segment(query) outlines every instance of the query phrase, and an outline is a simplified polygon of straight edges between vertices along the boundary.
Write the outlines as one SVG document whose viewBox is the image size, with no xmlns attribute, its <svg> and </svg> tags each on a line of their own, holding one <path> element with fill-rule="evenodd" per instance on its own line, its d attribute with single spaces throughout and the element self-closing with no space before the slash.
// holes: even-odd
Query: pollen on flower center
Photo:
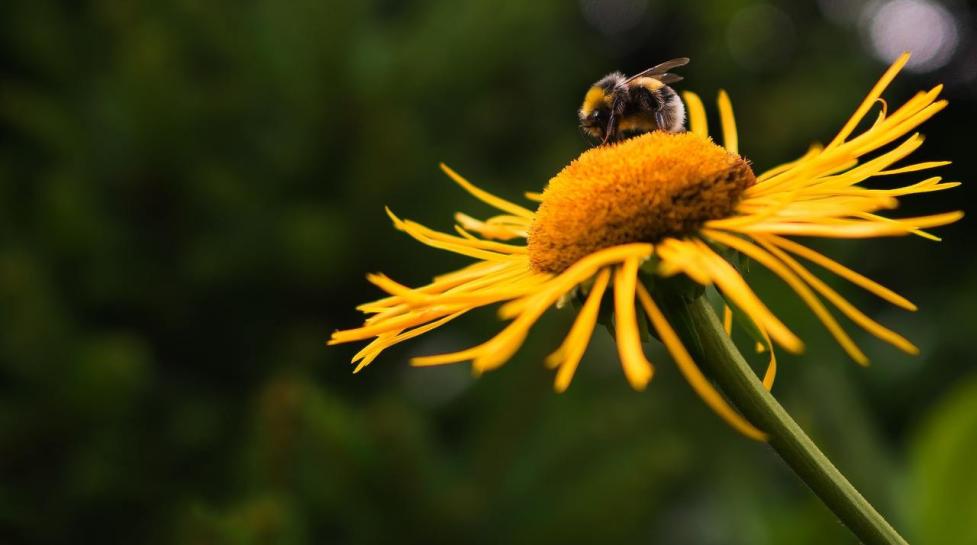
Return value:
<svg viewBox="0 0 977 545">
<path fill-rule="evenodd" d="M 656 131 L 618 143 L 588 150 L 552 178 L 544 191 L 528 236 L 528 252 L 533 269 L 542 272 L 560 273 L 581 258 L 603 248 L 634 242 L 657 242 L 667 237 L 677 237 L 693 232 L 708 220 L 726 217 L 732 212 L 744 190 L 755 183 L 755 176 L 745 160 L 704 138 L 688 133 L 668 133 Z"/>
</svg>

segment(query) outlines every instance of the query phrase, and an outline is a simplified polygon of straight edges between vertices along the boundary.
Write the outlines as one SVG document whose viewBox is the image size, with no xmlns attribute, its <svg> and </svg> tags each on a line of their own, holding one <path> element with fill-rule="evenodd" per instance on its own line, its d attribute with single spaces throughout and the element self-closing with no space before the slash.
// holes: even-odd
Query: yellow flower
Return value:
<svg viewBox="0 0 977 545">
<path fill-rule="evenodd" d="M 358 372 L 390 346 L 428 332 L 473 309 L 504 302 L 498 313 L 510 323 L 489 341 L 459 352 L 416 358 L 411 363 L 421 366 L 471 361 L 476 374 L 499 367 L 518 350 L 533 325 L 545 311 L 575 296 L 582 304 L 564 341 L 546 360 L 556 371 L 555 390 L 566 390 L 597 324 L 605 292 L 613 290 L 614 334 L 624 374 L 634 389 L 644 389 L 655 371 L 642 350 L 639 323 L 647 319 L 691 386 L 713 410 L 743 434 L 760 440 L 765 436 L 731 407 L 700 370 L 657 304 L 649 279 L 683 275 L 701 286 L 714 286 L 727 303 L 724 322 L 729 332 L 733 306 L 751 320 L 770 347 L 770 340 L 797 354 L 804 343 L 765 306 L 727 256 L 737 252 L 763 265 L 786 282 L 854 360 L 864 365 L 868 360 L 827 309 L 823 299 L 866 331 L 906 352 L 918 352 L 909 341 L 866 316 L 800 263 L 809 261 L 904 309 L 916 310 L 907 299 L 788 237 L 869 238 L 913 234 L 936 239 L 923 229 L 949 224 L 963 216 L 960 212 L 894 219 L 875 214 L 896 207 L 899 196 L 942 190 L 959 185 L 934 176 L 909 186 L 884 189 L 863 187 L 869 178 L 926 170 L 947 162 L 925 162 L 893 167 L 923 144 L 918 132 L 869 160 L 859 160 L 900 139 L 946 106 L 938 97 L 942 86 L 917 94 L 890 115 L 880 95 L 909 58 L 905 53 L 886 72 L 829 145 L 812 147 L 800 158 L 754 176 L 749 164 L 738 155 L 738 137 L 729 98 L 721 91 L 718 100 L 724 147 L 714 144 L 707 134 L 705 109 L 695 93 L 683 93 L 690 116 L 690 132 L 675 134 L 654 131 L 617 144 L 587 150 L 552 179 L 541 194 L 526 194 L 539 204 L 536 211 L 484 192 L 442 164 L 445 173 L 475 197 L 502 212 L 483 221 L 457 213 L 456 234 L 441 233 L 388 212 L 396 227 L 426 245 L 471 257 L 473 265 L 435 278 L 430 284 L 411 289 L 379 273 L 367 278 L 390 296 L 357 307 L 369 316 L 362 327 L 335 332 L 328 344 L 373 340 L 352 358 Z M 881 105 L 873 124 L 856 135 L 855 131 L 876 103 Z M 771 388 L 777 365 L 772 348 L 764 385 Z"/>
</svg>

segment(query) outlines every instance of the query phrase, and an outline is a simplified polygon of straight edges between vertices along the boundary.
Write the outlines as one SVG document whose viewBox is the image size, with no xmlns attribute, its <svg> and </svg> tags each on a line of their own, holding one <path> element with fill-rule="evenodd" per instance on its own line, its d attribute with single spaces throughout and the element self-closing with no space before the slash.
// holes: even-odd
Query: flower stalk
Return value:
<svg viewBox="0 0 977 545">
<path fill-rule="evenodd" d="M 856 489 L 819 449 L 771 394 L 767 391 L 724 330 L 718 318 L 705 297 L 697 297 L 691 301 L 676 294 L 664 294 L 660 297 L 663 310 L 681 338 L 731 401 L 753 424 L 768 434 L 769 444 L 791 468 L 865 545 L 907 545 L 906 541 Z"/>
</svg>

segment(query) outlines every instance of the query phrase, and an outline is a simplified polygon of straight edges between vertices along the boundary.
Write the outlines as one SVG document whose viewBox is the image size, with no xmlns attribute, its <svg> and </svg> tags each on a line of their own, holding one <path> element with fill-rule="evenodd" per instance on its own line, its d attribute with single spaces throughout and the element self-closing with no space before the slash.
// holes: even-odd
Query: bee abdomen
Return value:
<svg viewBox="0 0 977 545">
<path fill-rule="evenodd" d="M 663 129 L 669 132 L 685 132 L 686 110 L 684 104 L 681 99 L 672 88 L 665 86 L 661 92 L 665 95 L 665 99 L 661 117 L 665 121 Z"/>
</svg>

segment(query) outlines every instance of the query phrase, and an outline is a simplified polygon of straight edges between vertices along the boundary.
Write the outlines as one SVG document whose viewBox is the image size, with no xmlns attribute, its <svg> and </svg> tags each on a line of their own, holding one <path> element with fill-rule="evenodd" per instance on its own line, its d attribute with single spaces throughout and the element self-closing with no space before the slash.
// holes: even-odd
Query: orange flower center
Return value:
<svg viewBox="0 0 977 545">
<path fill-rule="evenodd" d="M 681 237 L 697 230 L 708 220 L 726 217 L 732 212 L 743 192 L 755 182 L 755 176 L 745 160 L 708 140 L 689 133 L 668 133 L 657 131 L 617 143 L 588 150 L 552 178 L 544 191 L 528 236 L 528 252 L 534 271 L 560 273 L 581 258 L 603 248 L 634 242 L 656 243 L 667 237 Z"/>
</svg>

